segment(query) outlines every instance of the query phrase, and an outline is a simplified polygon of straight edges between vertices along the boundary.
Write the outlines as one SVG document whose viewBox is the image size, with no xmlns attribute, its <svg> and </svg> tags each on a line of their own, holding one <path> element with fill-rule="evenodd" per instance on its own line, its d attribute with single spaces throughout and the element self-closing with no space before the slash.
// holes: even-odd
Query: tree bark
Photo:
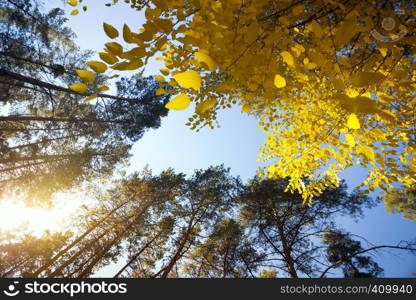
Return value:
<svg viewBox="0 0 416 300">
<path fill-rule="evenodd" d="M 92 241 L 90 241 L 87 245 L 83 247 L 74 254 L 66 261 L 51 273 L 47 275 L 47 278 L 52 278 L 58 275 L 68 266 L 78 258 L 80 254 L 81 254 L 87 251 L 90 247 L 98 242 L 101 238 L 107 234 L 108 234 L 108 231 L 105 231 L 102 233 L 96 238 Z"/>
<path fill-rule="evenodd" d="M 159 237 L 161 233 L 160 233 L 155 236 L 142 247 L 139 252 L 136 253 L 121 269 L 115 274 L 113 278 L 118 278 L 124 271 L 126 269 L 142 254 L 144 250 L 145 250 Z"/>
<path fill-rule="evenodd" d="M 92 270 L 94 267 L 113 246 L 122 239 L 124 238 L 124 234 L 130 230 L 135 224 L 138 218 L 135 218 L 135 220 L 131 222 L 128 226 L 113 238 L 109 244 L 96 255 L 95 256 L 93 260 L 77 277 L 78 278 L 83 278 L 87 276 Z"/>
<path fill-rule="evenodd" d="M 103 156 L 110 155 L 110 153 L 104 153 L 94 152 L 90 153 L 86 152 L 88 153 L 67 154 L 55 155 L 35 156 L 27 157 L 23 157 L 11 159 L 6 159 L 0 160 L 0 164 L 13 163 L 25 161 L 43 160 L 44 162 L 51 161 L 59 160 L 69 158 L 77 157 L 81 157 L 86 155 L 91 156 Z"/>
<path fill-rule="evenodd" d="M 102 225 L 108 218 L 118 210 L 127 204 L 132 201 L 131 199 L 125 202 L 124 202 L 112 210 L 98 222 L 93 226 L 90 228 L 66 247 L 51 258 L 50 262 L 46 264 L 40 268 L 33 274 L 31 274 L 35 277 L 39 276 L 40 273 L 48 269 L 50 266 L 54 264 L 55 261 L 61 257 L 71 249 L 83 239 L 90 233 L 95 230 L 98 226 Z"/>
<path fill-rule="evenodd" d="M 187 229 L 184 235 L 180 244 L 175 253 L 171 259 L 168 265 L 164 268 L 162 273 L 161 278 L 167 278 L 168 275 L 176 263 L 179 258 L 181 257 L 181 253 L 184 248 L 186 243 L 188 240 L 190 234 L 195 224 L 193 223 L 195 216 L 195 214 L 192 216 Z"/>
<path fill-rule="evenodd" d="M 47 121 L 56 122 L 72 122 L 77 123 L 75 122 L 98 123 L 129 123 L 125 121 L 109 120 L 102 119 L 88 118 L 84 118 L 80 119 L 74 118 L 70 118 L 48 117 L 37 116 L 23 115 L 11 115 L 9 116 L 0 116 L 0 122 L 15 122 L 32 121 L 49 122 Z"/>
<path fill-rule="evenodd" d="M 94 93 L 81 93 L 74 91 L 70 89 L 46 82 L 30 77 L 13 72 L 4 69 L 0 69 L 0 76 L 11 78 L 15 80 L 27 83 L 48 89 L 57 91 L 66 92 L 66 93 L 81 96 L 85 96 L 85 97 L 89 96 Z M 127 98 L 104 94 L 98 93 L 97 96 L 100 97 L 118 100 L 121 101 L 126 101 L 132 103 L 137 102 L 137 99 Z"/>
<path fill-rule="evenodd" d="M 55 141 L 69 138 L 73 138 L 82 136 L 85 134 L 79 134 L 75 135 L 69 135 L 56 138 L 48 139 L 42 139 L 41 141 L 32 143 L 24 144 L 11 147 L 8 147 L 8 150 L 13 150 L 20 149 L 28 147 L 35 146 L 41 144 L 47 143 Z"/>
<path fill-rule="evenodd" d="M 280 219 L 275 209 L 274 211 L 274 216 L 277 223 L 277 227 L 280 239 L 281 240 L 283 249 L 284 257 L 288 270 L 288 272 L 292 278 L 298 278 L 298 277 L 295 266 L 294 261 L 291 254 L 291 247 L 290 247 L 286 237 L 286 234 L 284 230 L 284 224 Z"/>
</svg>

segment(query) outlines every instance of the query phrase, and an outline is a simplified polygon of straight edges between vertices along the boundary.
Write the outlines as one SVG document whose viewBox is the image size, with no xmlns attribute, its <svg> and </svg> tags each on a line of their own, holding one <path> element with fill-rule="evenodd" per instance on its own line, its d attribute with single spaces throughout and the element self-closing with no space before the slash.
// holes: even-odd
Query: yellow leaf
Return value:
<svg viewBox="0 0 416 300">
<path fill-rule="evenodd" d="M 73 10 L 70 14 L 74 16 L 77 15 L 78 15 L 79 11 L 76 9 L 77 10 Z"/>
<path fill-rule="evenodd" d="M 118 43 L 115 42 L 105 43 L 106 48 L 108 49 L 110 53 L 117 56 L 123 53 L 123 47 Z"/>
<path fill-rule="evenodd" d="M 297 5 L 299 6 L 295 6 L 292 10 L 293 15 L 295 16 L 299 15 L 303 13 L 305 8 L 304 5 Z"/>
<path fill-rule="evenodd" d="M 156 92 L 156 96 L 158 96 L 162 95 L 166 93 L 164 89 L 160 88 L 161 89 L 157 89 Z"/>
<path fill-rule="evenodd" d="M 195 90 L 199 90 L 201 86 L 202 82 L 201 83 L 201 78 L 198 72 L 191 70 L 192 71 L 181 72 L 183 73 L 178 73 L 173 76 L 176 81 L 184 88 L 192 88 Z"/>
<path fill-rule="evenodd" d="M 274 85 L 278 88 L 282 88 L 286 86 L 286 80 L 281 76 L 277 74 L 276 73 L 274 80 Z"/>
<path fill-rule="evenodd" d="M 289 26 L 291 23 L 290 19 L 286 16 L 282 16 L 278 18 L 278 21 L 284 25 L 287 26 Z"/>
<path fill-rule="evenodd" d="M 367 146 L 358 146 L 356 149 L 356 151 L 357 153 L 362 155 L 369 160 L 369 161 L 374 162 L 375 157 L 375 153 L 374 153 L 373 149 Z"/>
<path fill-rule="evenodd" d="M 130 60 L 134 60 L 136 57 L 127 52 L 125 52 L 121 54 L 120 53 L 119 57 L 125 59 Z"/>
<path fill-rule="evenodd" d="M 107 86 L 102 86 L 98 88 L 97 91 L 100 92 L 108 91 L 109 89 L 109 87 Z"/>
<path fill-rule="evenodd" d="M 173 110 L 183 110 L 187 108 L 190 104 L 190 98 L 188 95 L 184 94 L 180 94 L 172 99 L 172 100 L 164 106 L 167 108 Z"/>
<path fill-rule="evenodd" d="M 109 64 L 114 64 L 120 60 L 115 56 L 111 54 L 103 52 L 100 52 L 99 55 L 102 60 Z"/>
<path fill-rule="evenodd" d="M 360 113 L 373 114 L 377 112 L 378 112 L 378 103 L 368 97 L 365 97 L 361 96 L 354 99 L 354 104 L 352 105 L 356 106 L 356 112 Z"/>
<path fill-rule="evenodd" d="M 332 81 L 333 84 L 336 89 L 343 90 L 345 89 L 345 85 L 343 81 L 341 79 L 337 78 L 333 78 Z"/>
<path fill-rule="evenodd" d="M 76 70 L 77 75 L 84 81 L 89 82 L 93 82 L 95 78 L 95 74 L 93 72 L 85 70 Z"/>
<path fill-rule="evenodd" d="M 168 83 L 169 86 L 176 87 L 178 84 L 176 80 L 172 78 L 171 78 Z"/>
<path fill-rule="evenodd" d="M 210 99 L 199 103 L 196 105 L 195 112 L 201 115 L 205 114 L 208 110 L 214 107 L 217 103 L 218 102 L 214 99 Z"/>
<path fill-rule="evenodd" d="M 160 83 L 164 82 L 165 80 L 165 78 L 164 77 L 160 75 L 155 75 L 157 76 L 154 76 L 156 80 Z"/>
<path fill-rule="evenodd" d="M 357 74 L 352 78 L 352 84 L 356 87 L 363 87 L 376 84 L 382 81 L 385 77 L 384 75 L 378 72 L 361 72 Z"/>
<path fill-rule="evenodd" d="M 358 96 L 359 94 L 359 92 L 353 89 L 348 88 L 346 91 L 346 95 L 352 98 L 354 98 Z"/>
<path fill-rule="evenodd" d="M 251 110 L 251 109 L 250 105 L 246 104 L 245 103 L 242 107 L 242 110 L 241 111 L 245 113 L 249 113 Z"/>
<path fill-rule="evenodd" d="M 388 122 L 386 123 L 391 123 L 395 121 L 396 120 L 396 116 L 394 114 L 387 110 L 378 110 L 377 113 L 381 118 L 382 120 Z"/>
<path fill-rule="evenodd" d="M 345 135 L 346 143 L 352 147 L 354 147 L 356 145 L 354 137 L 350 134 L 347 134 Z"/>
<path fill-rule="evenodd" d="M 97 73 L 104 73 L 107 69 L 107 65 L 101 62 L 95 61 L 89 61 L 88 60 L 87 65 Z"/>
<path fill-rule="evenodd" d="M 118 31 L 112 26 L 106 23 L 103 23 L 103 27 L 106 34 L 106 35 L 112 39 L 117 38 L 119 35 Z"/>
<path fill-rule="evenodd" d="M 82 102 L 86 103 L 96 98 L 97 97 L 97 93 L 96 95 L 95 93 L 91 95 Z"/>
<path fill-rule="evenodd" d="M 321 38 L 323 36 L 324 32 L 318 22 L 314 20 L 315 21 L 312 21 L 310 25 L 311 31 L 315 34 L 317 38 Z"/>
<path fill-rule="evenodd" d="M 292 53 L 294 53 L 298 58 L 305 50 L 303 46 L 299 44 L 294 45 L 296 46 L 291 47 L 291 49 Z"/>
<path fill-rule="evenodd" d="M 250 44 L 254 42 L 258 37 L 258 33 L 260 29 L 260 27 L 257 21 L 257 20 L 253 19 L 255 20 L 250 24 L 246 30 L 244 37 L 245 42 L 248 44 Z"/>
<path fill-rule="evenodd" d="M 287 51 L 283 51 L 282 53 L 281 51 L 281 56 L 282 56 L 284 61 L 290 66 L 293 66 L 294 64 L 294 59 L 292 55 L 292 54 Z"/>
<path fill-rule="evenodd" d="M 127 43 L 131 43 L 133 39 L 133 35 L 128 25 L 124 24 L 123 29 L 123 38 Z"/>
<path fill-rule="evenodd" d="M 134 60 L 129 62 L 127 66 L 126 70 L 135 70 L 143 66 L 143 63 L 141 59 L 136 59 Z"/>
<path fill-rule="evenodd" d="M 352 129 L 359 129 L 360 127 L 360 123 L 355 113 L 353 113 L 349 115 L 347 123 L 347 126 Z"/>
<path fill-rule="evenodd" d="M 386 57 L 388 53 L 388 49 L 386 48 L 377 48 L 382 56 L 385 57 Z"/>
<path fill-rule="evenodd" d="M 67 1 L 67 3 L 68 4 L 74 7 L 78 5 L 78 1 L 76 0 L 71 0 Z"/>
<path fill-rule="evenodd" d="M 356 23 L 358 23 L 356 18 L 350 18 L 346 20 L 337 28 L 337 30 L 334 38 L 334 42 L 337 47 L 342 46 L 348 43 L 353 37 L 357 32 L 358 24 Z"/>
<path fill-rule="evenodd" d="M 150 41 L 152 40 L 154 35 L 153 31 L 149 30 L 144 30 L 146 31 L 143 31 L 136 37 L 143 41 Z"/>
<path fill-rule="evenodd" d="M 145 48 L 141 47 L 137 47 L 132 49 L 127 52 L 124 52 L 130 54 L 136 57 L 140 57 L 140 58 L 145 56 L 146 55 L 146 51 Z"/>
<path fill-rule="evenodd" d="M 87 91 L 88 87 L 83 83 L 76 83 L 78 84 L 69 85 L 69 88 L 74 91 L 80 93 L 85 93 Z"/>
<path fill-rule="evenodd" d="M 317 51 L 312 50 L 310 51 L 309 52 L 309 58 L 320 67 L 324 67 L 326 63 L 326 59 L 325 58 L 322 54 Z"/>
<path fill-rule="evenodd" d="M 122 71 L 131 70 L 135 70 L 143 66 L 143 64 L 141 60 L 133 60 L 135 61 L 127 62 L 121 62 L 111 67 L 113 69 Z"/>
<path fill-rule="evenodd" d="M 200 63 L 205 63 L 210 71 L 215 71 L 215 70 L 217 66 L 216 62 L 203 50 L 201 50 L 195 53 L 196 60 Z"/>
<path fill-rule="evenodd" d="M 170 71 L 167 69 L 160 69 L 160 72 L 164 75 L 166 76 L 169 75 Z"/>
<path fill-rule="evenodd" d="M 317 66 L 318 65 L 312 62 L 307 62 L 309 63 L 305 64 L 305 67 L 310 70 L 312 70 L 316 68 Z"/>
</svg>

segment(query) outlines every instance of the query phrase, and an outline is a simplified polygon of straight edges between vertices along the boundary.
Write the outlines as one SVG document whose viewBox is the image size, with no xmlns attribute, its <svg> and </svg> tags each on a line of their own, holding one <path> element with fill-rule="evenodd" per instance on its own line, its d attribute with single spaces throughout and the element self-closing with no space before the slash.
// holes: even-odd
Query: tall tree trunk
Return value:
<svg viewBox="0 0 416 300">
<path fill-rule="evenodd" d="M 291 254 L 291 247 L 290 247 L 286 237 L 286 234 L 284 230 L 284 224 L 280 219 L 275 209 L 274 211 L 274 216 L 277 223 L 277 227 L 280 239 L 282 243 L 284 258 L 287 266 L 288 272 L 292 278 L 298 278 L 294 262 L 294 260 Z"/>
<path fill-rule="evenodd" d="M 25 62 L 43 67 L 48 69 L 54 72 L 56 68 L 53 66 L 45 64 L 41 62 L 32 60 L 32 59 L 16 56 L 15 54 L 8 52 L 0 51 L 0 55 L 6 56 L 12 58 L 16 60 L 24 61 Z M 63 71 L 64 73 L 68 73 L 64 70 Z"/>
<path fill-rule="evenodd" d="M 145 206 L 142 208 L 140 212 L 134 215 L 127 218 L 127 220 L 124 220 L 123 223 L 129 219 L 134 216 L 134 220 L 127 225 L 118 236 L 117 236 L 101 251 L 99 253 L 83 272 L 82 272 L 76 277 L 81 278 L 85 277 L 102 258 L 115 244 L 123 238 L 125 233 L 129 231 L 149 208 L 151 204 L 150 202 L 147 202 Z"/>
<path fill-rule="evenodd" d="M 29 167 L 31 167 L 43 164 L 46 162 L 38 162 L 36 163 L 32 163 L 18 166 L 2 169 L 0 169 L 0 173 L 4 173 L 21 169 Z"/>
<path fill-rule="evenodd" d="M 102 156 L 111 155 L 108 153 L 104 153 L 95 152 L 91 153 L 82 153 L 72 154 L 52 155 L 36 156 L 7 159 L 0 160 L 0 164 L 13 163 L 21 162 L 26 161 L 43 160 L 44 162 L 60 160 L 68 158 L 82 157 L 87 155 L 90 156 Z"/>
<path fill-rule="evenodd" d="M 228 265 L 227 262 L 228 255 L 229 249 L 230 248 L 228 244 L 226 250 L 227 251 L 225 251 L 223 259 L 222 270 L 221 278 L 225 278 L 227 274 Z"/>
<path fill-rule="evenodd" d="M 0 275 L 0 278 L 4 278 L 11 274 L 27 262 L 31 260 L 31 257 L 27 257 L 20 262 L 16 264 L 10 268 L 5 272 Z"/>
<path fill-rule="evenodd" d="M 19 145 L 11 147 L 8 147 L 8 150 L 13 150 L 25 148 L 38 145 L 60 140 L 71 138 L 79 137 L 84 135 L 86 134 L 78 134 L 74 135 L 69 135 L 55 138 L 47 139 L 43 139 L 37 142 Z"/>
<path fill-rule="evenodd" d="M 161 234 L 161 232 L 160 232 L 149 241 L 141 248 L 139 252 L 136 253 L 125 265 L 115 274 L 113 278 L 117 278 L 136 260 Z"/>
<path fill-rule="evenodd" d="M 132 201 L 132 199 L 129 199 L 129 200 L 122 203 L 113 209 L 97 223 L 86 231 L 80 236 L 50 259 L 50 262 L 46 264 L 40 268 L 34 273 L 32 274 L 34 278 L 35 277 L 39 276 L 39 274 L 46 270 L 56 262 L 56 260 L 63 256 L 65 254 L 77 244 L 98 227 L 104 223 L 109 217 L 121 208 Z"/>
<path fill-rule="evenodd" d="M 191 218 L 187 229 L 182 239 L 180 244 L 171 259 L 167 266 L 163 268 L 161 278 L 167 278 L 167 277 L 178 260 L 182 255 L 182 251 L 184 248 L 191 232 L 196 223 L 194 225 L 195 213 Z"/>
<path fill-rule="evenodd" d="M 64 278 L 75 278 L 78 276 L 73 276 L 76 274 L 80 272 L 84 269 L 85 265 L 87 265 L 93 258 L 93 256 L 89 256 L 91 257 L 87 257 L 89 258 L 87 259 L 74 270 Z"/>
<path fill-rule="evenodd" d="M 36 116 L 24 115 L 13 115 L 9 116 L 0 116 L 0 122 L 25 122 L 29 121 L 48 122 L 62 122 L 83 123 L 81 122 L 90 123 L 127 123 L 129 122 L 123 121 L 111 120 L 91 118 L 84 118 L 80 119 L 76 118 L 70 118 L 48 117 Z"/>
<path fill-rule="evenodd" d="M 115 244 L 125 237 L 124 234 L 127 232 L 135 225 L 138 218 L 137 218 L 132 222 L 123 230 L 113 238 L 109 244 L 96 255 L 95 256 L 93 260 L 77 277 L 78 278 L 83 278 L 87 276 L 92 270 L 94 267 L 107 253 Z"/>
<path fill-rule="evenodd" d="M 73 262 L 82 254 L 84 253 L 100 240 L 100 239 L 110 232 L 105 230 L 97 237 L 93 240 L 91 241 L 85 246 L 80 249 L 67 260 L 51 273 L 47 275 L 47 278 L 52 278 L 60 274 L 67 267 Z"/>
<path fill-rule="evenodd" d="M 74 91 L 70 89 L 46 82 L 44 82 L 35 78 L 30 77 L 23 75 L 10 71 L 4 69 L 0 69 L 0 76 L 7 77 L 18 81 L 23 82 L 48 89 L 58 91 L 65 92 L 69 94 L 83 96 L 89 96 L 93 93 L 79 93 Z M 98 93 L 97 96 L 100 97 L 130 102 L 130 103 L 137 102 L 137 99 L 127 98 L 110 95 Z"/>
<path fill-rule="evenodd" d="M 44 128 L 0 128 L 0 132 L 5 131 L 17 131 L 21 132 L 34 131 L 49 131 L 47 132 L 53 131 L 57 131 L 62 130 L 66 131 L 71 129 L 73 128 L 68 128 L 62 127 L 60 128 L 52 128 L 48 129 Z"/>
</svg>

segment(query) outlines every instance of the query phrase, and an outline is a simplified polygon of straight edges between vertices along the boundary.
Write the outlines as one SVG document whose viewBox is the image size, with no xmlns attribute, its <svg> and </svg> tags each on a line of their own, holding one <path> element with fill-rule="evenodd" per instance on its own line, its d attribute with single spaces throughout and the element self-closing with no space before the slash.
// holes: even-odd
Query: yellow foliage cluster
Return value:
<svg viewBox="0 0 416 300">
<path fill-rule="evenodd" d="M 415 8 L 407 1 L 392 1 L 399 7 L 394 8 L 375 0 L 361 1 L 322 0 L 318 1 L 272 0 L 132 0 L 126 1 L 132 9 L 144 10 L 146 18 L 143 28 L 132 30 L 126 25 L 122 29 L 123 46 L 116 42 L 108 42 L 99 57 L 114 70 L 133 70 L 143 67 L 151 56 L 161 60 L 166 64 L 156 79 L 162 84 L 158 94 L 166 93 L 165 88 L 169 86 L 169 93 L 177 94 L 166 107 L 170 109 L 186 109 L 192 101 L 196 104 L 195 113 L 187 124 L 194 130 L 207 125 L 213 128 L 218 111 L 240 103 L 243 112 L 257 114 L 260 126 L 268 136 L 260 152 L 260 160 L 268 162 L 270 166 L 261 169 L 258 175 L 270 177 L 290 177 L 289 190 L 301 192 L 306 203 L 327 187 L 337 186 L 339 182 L 338 174 L 350 166 L 359 165 L 368 169 L 368 177 L 361 185 L 367 192 L 378 187 L 388 189 L 397 181 L 408 187 L 415 183 L 416 163 L 415 134 L 415 52 L 416 38 L 413 34 Z M 104 31 L 110 39 L 119 37 L 118 29 L 104 23 Z M 92 61 L 89 65 L 96 71 L 105 71 L 107 67 Z M 387 19 L 397 25 L 388 31 L 382 26 Z M 401 10 L 399 19 L 396 12 L 397 8 Z M 381 34 L 387 38 L 380 41 Z"/>
</svg>

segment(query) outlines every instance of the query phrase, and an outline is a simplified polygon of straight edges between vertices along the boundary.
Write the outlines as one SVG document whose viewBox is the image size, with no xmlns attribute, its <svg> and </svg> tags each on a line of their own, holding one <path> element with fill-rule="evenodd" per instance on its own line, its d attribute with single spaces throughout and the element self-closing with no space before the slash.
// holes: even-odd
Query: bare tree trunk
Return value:
<svg viewBox="0 0 416 300">
<path fill-rule="evenodd" d="M 88 155 L 89 156 L 103 156 L 110 155 L 107 153 L 100 153 L 96 152 L 98 153 L 82 153 L 72 154 L 52 155 L 38 156 L 24 157 L 9 159 L 0 160 L 0 164 L 15 163 L 19 162 L 28 161 L 43 160 L 44 162 L 51 161 L 66 159 L 68 158 L 81 157 Z"/>
<path fill-rule="evenodd" d="M 118 210 L 127 204 L 132 201 L 131 199 L 127 201 L 122 203 L 118 206 L 116 207 L 112 210 L 96 224 L 86 231 L 80 236 L 77 238 L 70 244 L 51 258 L 49 263 L 46 264 L 40 268 L 34 273 L 32 274 L 34 278 L 35 277 L 39 276 L 40 273 L 46 270 L 56 262 L 56 260 L 63 256 L 65 254 L 83 239 L 89 234 L 102 224 L 113 214 Z"/>
<path fill-rule="evenodd" d="M 288 270 L 288 272 L 292 278 L 298 278 L 298 277 L 295 266 L 294 261 L 291 254 L 291 247 L 290 247 L 286 237 L 286 234 L 284 230 L 284 224 L 280 219 L 276 211 L 274 211 L 274 213 L 275 219 L 277 223 L 277 227 L 280 239 L 281 240 L 283 249 L 284 257 Z"/>
<path fill-rule="evenodd" d="M 113 278 L 117 278 L 129 267 L 154 241 L 159 237 L 161 233 L 160 233 L 155 236 L 142 247 L 139 252 L 136 253 L 121 269 L 115 274 Z"/>
<path fill-rule="evenodd" d="M 83 247 L 74 254 L 54 271 L 46 276 L 48 277 L 46 278 L 52 278 L 58 275 L 67 267 L 78 258 L 81 254 L 85 252 L 89 249 L 95 244 L 104 236 L 110 231 L 105 231 L 102 233 L 96 238 L 85 246 Z"/>
<path fill-rule="evenodd" d="M 161 278 L 167 278 L 167 277 L 172 269 L 175 265 L 178 260 L 182 255 L 182 251 L 184 248 L 188 240 L 192 229 L 195 224 L 193 223 L 195 216 L 195 214 L 193 214 L 189 222 L 188 227 L 181 241 L 181 242 L 167 266 L 163 268 L 163 272 L 162 273 Z"/>
<path fill-rule="evenodd" d="M 81 122 L 90 123 L 127 123 L 126 121 L 108 120 L 103 119 L 87 118 L 78 119 L 76 118 L 69 118 L 47 117 L 38 116 L 20 115 L 13 115 L 11 116 L 0 116 L 0 122 L 25 122 L 29 121 L 48 122 L 62 122 L 83 123 Z"/>
<path fill-rule="evenodd" d="M 31 257 L 28 257 L 24 259 L 20 262 L 15 265 L 5 272 L 0 275 L 0 278 L 4 278 L 8 276 L 10 274 L 14 272 L 15 270 L 23 265 L 31 259 Z"/>
<path fill-rule="evenodd" d="M 78 278 L 83 278 L 87 276 L 92 270 L 94 267 L 113 246 L 123 238 L 125 233 L 129 231 L 135 224 L 137 220 L 137 218 L 132 222 L 121 232 L 114 238 L 111 241 L 108 245 L 97 254 L 93 260 L 77 277 Z"/>
<path fill-rule="evenodd" d="M 40 141 L 37 142 L 20 145 L 15 146 L 11 147 L 8 147 L 8 150 L 13 150 L 20 149 L 37 145 L 51 142 L 65 139 L 69 138 L 73 138 L 82 136 L 85 134 L 78 134 L 76 135 L 70 135 L 54 138 L 48 139 L 44 139 Z"/>
<path fill-rule="evenodd" d="M 223 258 L 222 271 L 221 277 L 224 278 L 226 277 L 227 273 L 227 258 L 229 250 L 229 246 L 227 246 L 225 253 Z"/>
<path fill-rule="evenodd" d="M 68 88 L 63 87 L 49 83 L 30 77 L 13 72 L 4 69 L 0 69 L 0 76 L 11 78 L 15 80 L 23 82 L 41 87 L 51 90 L 59 91 L 64 92 L 75 95 L 84 96 L 89 96 L 93 93 L 79 93 L 72 90 Z M 125 98 L 111 95 L 103 94 L 98 93 L 97 96 L 100 97 L 113 99 L 121 101 L 126 101 L 132 103 L 137 101 L 137 99 Z"/>
</svg>

